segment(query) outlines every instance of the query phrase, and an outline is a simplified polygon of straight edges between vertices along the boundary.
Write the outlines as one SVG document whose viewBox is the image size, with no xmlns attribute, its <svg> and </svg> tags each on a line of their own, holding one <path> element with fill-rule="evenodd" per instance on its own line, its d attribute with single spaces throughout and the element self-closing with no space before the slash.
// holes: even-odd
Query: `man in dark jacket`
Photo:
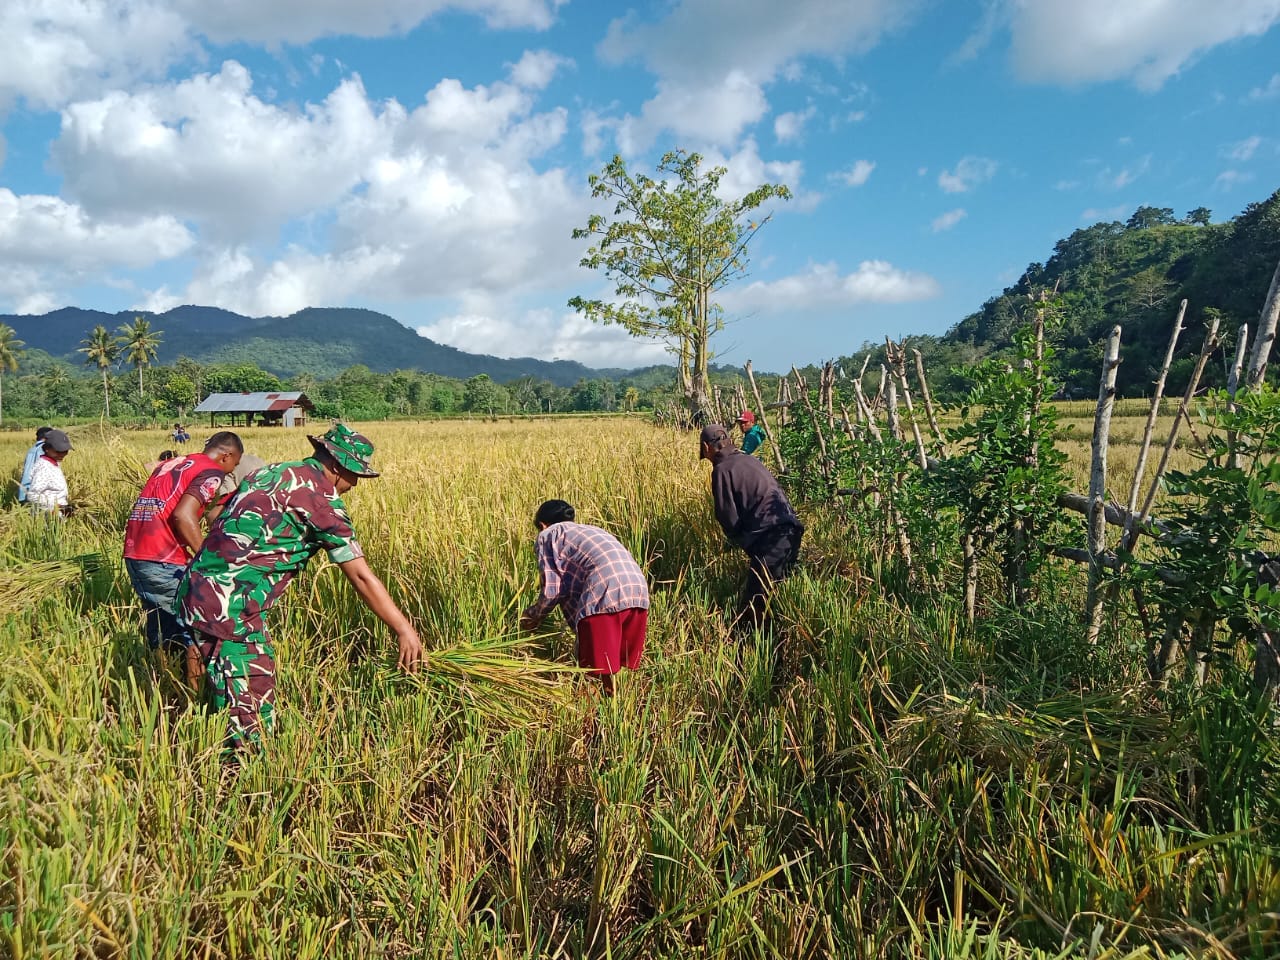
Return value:
<svg viewBox="0 0 1280 960">
<path fill-rule="evenodd" d="M 704 427 L 700 436 L 700 457 L 712 462 L 712 491 L 716 518 L 728 539 L 744 549 L 749 559 L 749 568 L 737 622 L 759 628 L 767 627 L 767 600 L 773 584 L 789 575 L 796 563 L 804 529 L 776 479 L 759 459 L 739 452 L 723 426 L 714 424 Z"/>
</svg>

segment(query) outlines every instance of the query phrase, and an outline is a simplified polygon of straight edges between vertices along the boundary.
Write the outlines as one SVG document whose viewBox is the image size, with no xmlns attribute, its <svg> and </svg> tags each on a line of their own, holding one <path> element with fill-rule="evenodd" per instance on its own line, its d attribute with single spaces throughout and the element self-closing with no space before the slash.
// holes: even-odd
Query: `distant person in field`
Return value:
<svg viewBox="0 0 1280 960">
<path fill-rule="evenodd" d="M 744 410 L 734 423 L 743 432 L 743 440 L 741 446 L 741 452 L 749 455 L 754 453 L 761 445 L 766 437 L 765 431 L 756 421 L 754 413 L 749 410 Z"/>
<path fill-rule="evenodd" d="M 173 431 L 171 438 L 176 445 L 181 446 L 190 441 L 190 435 L 181 424 L 175 422 Z"/>
<path fill-rule="evenodd" d="M 211 686 L 214 707 L 227 710 L 229 758 L 235 760 L 244 749 L 256 746 L 273 727 L 275 714 L 275 658 L 265 619 L 291 581 L 321 549 L 338 565 L 365 604 L 396 634 L 399 666 L 411 672 L 420 668 L 423 647 L 415 628 L 390 598 L 382 582 L 370 571 L 341 496 L 364 478 L 378 477 L 370 464 L 374 448 L 368 439 L 337 423 L 322 437 L 309 437 L 315 454 L 304 460 L 263 466 L 247 477 L 213 527 L 178 588 L 179 619 L 193 630 Z"/>
<path fill-rule="evenodd" d="M 768 628 L 767 604 L 773 585 L 791 573 L 797 561 L 804 528 L 774 476 L 760 460 L 737 450 L 724 426 L 712 424 L 702 429 L 700 436 L 700 457 L 713 463 L 711 481 L 715 515 L 727 539 L 747 552 L 749 566 L 735 627 Z"/>
<path fill-rule="evenodd" d="M 133 589 L 142 602 L 145 615 L 144 635 L 150 649 L 184 656 L 186 680 L 198 690 L 204 667 L 187 631 L 175 616 L 177 589 L 188 561 L 198 553 L 205 537 L 200 520 L 213 503 L 226 476 L 240 464 L 244 446 L 238 435 L 227 430 L 212 435 L 201 453 L 161 460 L 145 483 L 130 512 L 125 529 L 124 550 L 125 564 Z"/>
<path fill-rule="evenodd" d="M 44 434 L 42 451 L 33 465 L 27 491 L 27 501 L 35 513 L 58 514 L 64 516 L 70 515 L 75 509 L 69 502 L 69 489 L 62 467 L 62 461 L 73 448 L 68 436 L 63 430 L 51 429 Z"/>
<path fill-rule="evenodd" d="M 538 530 L 535 547 L 541 578 L 540 598 L 520 615 L 520 628 L 534 631 L 557 605 L 561 607 L 568 625 L 576 631 L 578 663 L 600 679 L 605 697 L 614 695 L 614 676 L 621 668 L 637 669 L 646 641 L 649 594 L 645 575 L 628 550 L 611 534 L 601 528 L 575 522 L 575 509 L 564 500 L 548 500 L 539 507 L 533 520 Z"/>
<path fill-rule="evenodd" d="M 33 470 L 36 462 L 44 451 L 44 438 L 53 428 L 49 426 L 42 426 L 36 429 L 35 436 L 36 440 L 34 444 L 27 452 L 25 456 L 19 486 L 17 498 L 19 503 L 27 502 L 30 483 Z"/>
</svg>

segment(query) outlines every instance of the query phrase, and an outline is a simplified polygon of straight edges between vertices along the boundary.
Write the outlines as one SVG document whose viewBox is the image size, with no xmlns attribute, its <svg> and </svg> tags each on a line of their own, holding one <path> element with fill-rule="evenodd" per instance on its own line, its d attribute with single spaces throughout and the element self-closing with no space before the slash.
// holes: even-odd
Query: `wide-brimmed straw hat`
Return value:
<svg viewBox="0 0 1280 960">
<path fill-rule="evenodd" d="M 344 469 L 361 478 L 379 477 L 379 473 L 371 469 L 370 461 L 375 448 L 365 435 L 353 432 L 343 424 L 335 423 L 323 437 L 307 436 L 317 451 L 324 450 Z"/>
</svg>

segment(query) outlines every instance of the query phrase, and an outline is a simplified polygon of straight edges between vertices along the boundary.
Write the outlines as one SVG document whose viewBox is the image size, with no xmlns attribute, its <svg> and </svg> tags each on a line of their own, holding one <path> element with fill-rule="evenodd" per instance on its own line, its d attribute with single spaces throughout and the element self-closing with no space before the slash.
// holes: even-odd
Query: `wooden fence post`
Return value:
<svg viewBox="0 0 1280 960">
<path fill-rule="evenodd" d="M 786 468 L 780 446 L 780 436 L 773 434 L 765 418 L 764 407 L 753 373 L 751 361 L 747 360 L 745 364 L 745 373 L 756 403 L 758 417 L 770 440 L 769 445 L 773 452 L 780 474 L 785 474 Z"/>
<path fill-rule="evenodd" d="M 1185 298 L 1181 302 L 1169 340 L 1164 360 L 1154 387 L 1152 404 L 1148 414 L 1132 481 L 1127 507 L 1129 516 L 1121 540 L 1121 551 L 1130 551 L 1136 538 L 1134 531 L 1134 520 L 1150 448 L 1167 377 L 1183 328 L 1183 322 L 1188 302 Z"/>
<path fill-rule="evenodd" d="M 913 348 L 912 352 L 914 356 L 915 367 L 920 384 L 922 397 L 932 432 L 940 449 L 943 442 L 943 436 L 936 415 L 925 373 L 925 369 L 921 353 L 918 349 Z"/>
<path fill-rule="evenodd" d="M 1104 569 L 1103 560 L 1106 549 L 1105 501 L 1109 432 L 1115 397 L 1115 385 L 1119 363 L 1121 327 L 1116 324 L 1109 337 L 1104 358 L 1092 440 L 1092 452 L 1089 494 L 1090 510 L 1088 529 L 1088 550 L 1090 558 L 1086 606 L 1087 642 L 1096 645 L 1101 629 L 1103 610 L 1101 584 Z"/>
<path fill-rule="evenodd" d="M 1212 317 L 1202 349 L 1175 416 L 1158 465 L 1144 501 L 1142 509 L 1134 526 L 1131 540 L 1135 541 L 1149 515 L 1178 436 L 1180 423 L 1188 417 L 1187 410 L 1194 396 L 1209 357 L 1217 344 L 1218 318 Z"/>
<path fill-rule="evenodd" d="M 1280 262 L 1278 262 L 1270 285 L 1268 294 L 1261 313 L 1259 325 L 1249 365 L 1249 371 L 1246 386 L 1251 389 L 1260 384 L 1264 378 L 1280 317 Z"/>
</svg>

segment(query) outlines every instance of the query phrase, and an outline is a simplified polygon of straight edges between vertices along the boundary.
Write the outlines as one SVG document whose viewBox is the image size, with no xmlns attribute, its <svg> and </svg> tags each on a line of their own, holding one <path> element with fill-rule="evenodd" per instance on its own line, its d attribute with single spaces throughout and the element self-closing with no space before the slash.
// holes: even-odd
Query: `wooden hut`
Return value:
<svg viewBox="0 0 1280 960">
<path fill-rule="evenodd" d="M 217 393 L 209 395 L 195 408 L 194 413 L 209 413 L 211 429 L 218 426 L 220 421 L 225 426 L 278 426 L 291 427 L 305 425 L 309 413 L 315 409 L 312 403 L 302 392 L 246 392 L 242 393 Z"/>
</svg>

